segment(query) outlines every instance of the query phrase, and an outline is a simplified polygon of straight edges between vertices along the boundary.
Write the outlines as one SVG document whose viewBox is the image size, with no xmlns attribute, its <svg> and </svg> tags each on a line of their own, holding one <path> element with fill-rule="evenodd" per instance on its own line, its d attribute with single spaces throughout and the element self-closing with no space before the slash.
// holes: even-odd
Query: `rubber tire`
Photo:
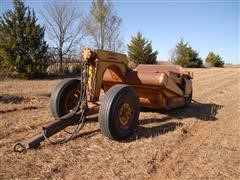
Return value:
<svg viewBox="0 0 240 180">
<path fill-rule="evenodd" d="M 51 112 L 54 118 L 57 119 L 67 114 L 64 109 L 64 99 L 66 96 L 66 95 L 70 90 L 78 88 L 78 87 L 81 82 L 79 79 L 71 78 L 67 78 L 63 80 L 53 89 L 50 99 L 50 106 Z M 79 116 L 74 116 L 70 118 L 74 118 L 77 120 Z"/>
<path fill-rule="evenodd" d="M 99 115 L 99 120 L 101 132 L 107 137 L 111 139 L 119 141 L 119 140 L 123 140 L 129 137 L 134 131 L 139 123 L 138 118 L 139 120 L 140 107 L 139 98 L 134 88 L 131 86 L 123 84 L 117 84 L 119 85 L 115 85 L 108 90 L 100 106 Z M 133 113 L 133 119 L 131 123 L 127 129 L 122 129 L 119 125 L 118 115 L 120 107 L 124 102 L 126 100 L 130 100 L 133 105 L 135 110 Z"/>
</svg>

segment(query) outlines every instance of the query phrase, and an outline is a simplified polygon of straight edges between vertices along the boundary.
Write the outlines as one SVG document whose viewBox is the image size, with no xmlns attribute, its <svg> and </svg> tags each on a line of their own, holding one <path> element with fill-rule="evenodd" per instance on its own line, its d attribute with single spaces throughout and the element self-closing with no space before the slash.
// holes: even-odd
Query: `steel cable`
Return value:
<svg viewBox="0 0 240 180">
<path fill-rule="evenodd" d="M 80 117 L 76 124 L 78 124 L 74 131 L 75 132 L 69 132 L 65 130 L 64 131 L 69 134 L 70 134 L 68 137 L 60 140 L 54 141 L 50 140 L 47 136 L 47 132 L 45 129 L 43 132 L 43 136 L 47 142 L 49 144 L 53 145 L 58 144 L 62 144 L 67 142 L 71 140 L 76 137 L 85 124 L 85 111 L 88 107 L 87 106 L 86 100 L 87 102 L 87 94 L 86 90 L 87 88 L 86 86 L 88 78 L 88 65 L 85 61 L 81 67 L 81 78 L 80 91 L 78 88 L 78 90 L 80 94 L 79 96 L 80 96 L 78 103 L 69 113 L 63 116 L 56 119 L 57 120 L 67 120 L 67 119 L 72 117 L 75 115 L 80 115 Z"/>
</svg>

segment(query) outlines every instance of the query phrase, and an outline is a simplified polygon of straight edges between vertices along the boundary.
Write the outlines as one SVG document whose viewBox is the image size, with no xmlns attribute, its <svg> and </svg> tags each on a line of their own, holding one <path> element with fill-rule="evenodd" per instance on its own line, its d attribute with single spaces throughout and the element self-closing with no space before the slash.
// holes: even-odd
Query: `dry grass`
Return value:
<svg viewBox="0 0 240 180">
<path fill-rule="evenodd" d="M 240 115 L 239 98 L 239 79 L 240 68 L 211 68 L 209 69 L 194 69 L 194 103 L 190 108 L 186 109 L 181 108 L 167 112 L 140 112 L 140 125 L 134 136 L 124 142 L 118 142 L 112 141 L 102 136 L 97 121 L 92 121 L 86 124 L 80 136 L 66 144 L 51 146 L 44 143 L 40 148 L 20 154 L 12 152 L 12 146 L 15 142 L 25 140 L 41 130 L 41 126 L 52 119 L 49 109 L 49 96 L 52 89 L 60 80 L 42 80 L 36 81 L 14 80 L 0 81 L 0 179 L 18 178 L 23 179 L 27 178 L 82 179 L 183 179 L 240 179 L 240 127 L 239 119 Z"/>
</svg>

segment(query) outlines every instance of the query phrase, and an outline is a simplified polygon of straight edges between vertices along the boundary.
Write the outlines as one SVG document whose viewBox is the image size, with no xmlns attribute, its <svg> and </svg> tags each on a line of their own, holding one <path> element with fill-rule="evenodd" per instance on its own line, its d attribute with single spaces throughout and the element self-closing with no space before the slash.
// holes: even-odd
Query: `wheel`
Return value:
<svg viewBox="0 0 240 180">
<path fill-rule="evenodd" d="M 81 85 L 81 81 L 77 79 L 73 79 L 69 78 L 61 81 L 54 89 L 51 95 L 50 100 L 50 107 L 52 114 L 55 119 L 57 119 L 69 113 L 78 103 L 80 98 L 79 87 Z M 77 120 L 79 116 L 76 115 L 70 118 L 74 118 Z"/>
<path fill-rule="evenodd" d="M 136 128 L 138 124 L 138 120 L 139 116 L 140 108 L 139 98 L 134 88 L 128 85 L 122 84 L 118 84 L 120 85 L 115 85 L 108 90 L 101 104 L 99 112 L 99 121 L 101 130 L 104 135 L 111 139 L 118 140 L 122 140 L 127 138 L 133 133 Z"/>
<path fill-rule="evenodd" d="M 192 99 L 193 92 L 191 92 L 189 96 L 185 99 L 185 105 L 186 107 L 190 107 Z"/>
</svg>

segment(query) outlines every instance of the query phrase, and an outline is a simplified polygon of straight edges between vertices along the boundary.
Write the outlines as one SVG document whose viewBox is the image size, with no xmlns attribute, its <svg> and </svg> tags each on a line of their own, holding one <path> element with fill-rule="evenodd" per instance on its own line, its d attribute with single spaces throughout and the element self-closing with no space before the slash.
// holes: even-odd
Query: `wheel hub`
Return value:
<svg viewBox="0 0 240 180">
<path fill-rule="evenodd" d="M 65 104 L 65 110 L 67 113 L 71 111 L 78 103 L 80 96 L 79 92 L 77 90 L 73 90 L 71 91 L 66 95 Z"/>
<path fill-rule="evenodd" d="M 125 103 L 121 106 L 119 116 L 120 126 L 123 128 L 128 128 L 130 126 L 132 119 L 133 115 L 133 111 L 131 107 L 128 103 Z"/>
</svg>

